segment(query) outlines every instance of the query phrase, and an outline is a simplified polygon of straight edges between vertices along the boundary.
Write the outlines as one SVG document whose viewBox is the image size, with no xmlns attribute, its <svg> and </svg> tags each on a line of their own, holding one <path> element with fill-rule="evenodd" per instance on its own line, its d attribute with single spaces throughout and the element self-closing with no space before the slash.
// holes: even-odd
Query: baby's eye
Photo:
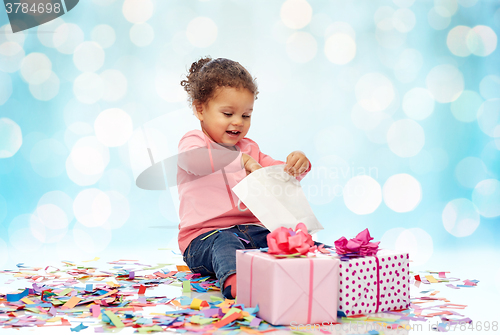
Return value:
<svg viewBox="0 0 500 335">
<path fill-rule="evenodd" d="M 250 118 L 250 115 L 243 115 L 244 118 Z"/>
<path fill-rule="evenodd" d="M 222 113 L 227 116 L 232 116 L 232 114 L 228 113 Z"/>
</svg>

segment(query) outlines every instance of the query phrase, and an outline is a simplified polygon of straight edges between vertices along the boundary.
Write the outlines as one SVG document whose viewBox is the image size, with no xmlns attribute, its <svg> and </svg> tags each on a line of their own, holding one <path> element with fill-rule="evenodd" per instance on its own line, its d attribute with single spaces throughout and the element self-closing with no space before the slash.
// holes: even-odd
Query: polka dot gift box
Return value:
<svg viewBox="0 0 500 335">
<path fill-rule="evenodd" d="M 339 315 L 344 315 L 348 316 L 408 308 L 410 303 L 409 290 L 409 257 L 408 253 L 403 253 L 387 250 L 380 250 L 376 256 L 359 257 L 341 261 L 339 277 L 339 288 L 338 305 Z"/>
<path fill-rule="evenodd" d="M 340 258 L 339 289 L 338 305 L 339 315 L 349 316 L 361 314 L 377 313 L 384 311 L 408 308 L 410 303 L 409 290 L 409 253 L 378 249 L 379 242 L 370 242 L 372 239 L 367 228 L 354 238 L 348 241 L 344 236 L 335 242 L 336 251 Z"/>
</svg>

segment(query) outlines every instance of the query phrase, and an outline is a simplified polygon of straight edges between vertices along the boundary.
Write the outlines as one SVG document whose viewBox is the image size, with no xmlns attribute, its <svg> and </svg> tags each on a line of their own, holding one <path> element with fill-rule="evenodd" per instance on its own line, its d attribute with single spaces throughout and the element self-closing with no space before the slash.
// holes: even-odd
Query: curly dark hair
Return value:
<svg viewBox="0 0 500 335">
<path fill-rule="evenodd" d="M 222 58 L 213 59 L 208 56 L 198 60 L 192 64 L 186 77 L 188 80 L 182 80 L 180 83 L 188 94 L 190 105 L 195 101 L 203 104 L 207 103 L 213 96 L 217 88 L 222 87 L 245 88 L 252 92 L 256 100 L 258 92 L 256 81 L 244 67 L 237 62 L 228 59 Z"/>
</svg>

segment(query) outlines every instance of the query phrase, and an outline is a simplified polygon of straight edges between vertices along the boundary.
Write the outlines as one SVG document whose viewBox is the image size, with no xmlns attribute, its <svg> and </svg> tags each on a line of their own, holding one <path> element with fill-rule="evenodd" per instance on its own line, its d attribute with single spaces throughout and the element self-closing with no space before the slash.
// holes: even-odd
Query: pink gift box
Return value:
<svg viewBox="0 0 500 335">
<path fill-rule="evenodd" d="M 337 318 L 338 284 L 339 268 L 340 260 L 320 255 L 316 257 L 288 258 L 278 258 L 257 250 L 238 250 L 236 254 L 237 266 L 237 303 L 250 307 L 259 306 L 258 317 L 263 319 L 272 324 L 276 325 L 305 324 L 335 322 Z"/>
<path fill-rule="evenodd" d="M 376 256 L 369 256 L 356 258 L 352 258 L 346 261 L 341 261 L 340 265 L 338 307 L 339 311 L 348 316 L 408 308 L 410 303 L 409 288 L 409 257 L 408 253 L 386 250 L 379 250 Z"/>
</svg>

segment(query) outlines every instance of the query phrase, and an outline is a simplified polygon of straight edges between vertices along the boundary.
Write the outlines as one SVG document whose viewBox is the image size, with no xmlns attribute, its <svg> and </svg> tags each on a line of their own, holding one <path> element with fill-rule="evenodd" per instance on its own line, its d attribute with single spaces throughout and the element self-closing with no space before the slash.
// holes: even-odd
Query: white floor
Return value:
<svg viewBox="0 0 500 335">
<path fill-rule="evenodd" d="M 500 252 L 495 250 L 453 251 L 440 252 L 435 250 L 432 258 L 424 267 L 410 269 L 415 272 L 428 270 L 435 271 L 451 271 L 448 276 L 471 280 L 476 279 L 480 281 L 477 287 L 471 288 L 463 288 L 456 290 L 447 287 L 442 283 L 416 286 L 412 285 L 411 290 L 411 297 L 423 296 L 418 292 L 428 290 L 435 290 L 440 291 L 435 297 L 446 297 L 451 303 L 469 305 L 466 309 L 457 311 L 476 322 L 481 321 L 483 329 L 473 331 L 469 329 L 462 331 L 457 327 L 456 331 L 465 334 L 477 333 L 486 334 L 495 334 L 500 332 L 491 330 L 485 331 L 484 326 L 485 322 L 500 322 L 500 314 L 497 309 L 497 303 L 500 299 L 500 266 L 498 262 Z M 181 256 L 176 255 L 170 250 L 155 250 L 145 248 L 138 248 L 114 249 L 103 254 L 93 255 L 101 258 L 97 261 L 89 262 L 84 264 L 104 269 L 110 266 L 107 262 L 122 259 L 135 259 L 150 265 L 158 263 L 167 263 L 169 269 L 175 270 L 175 265 L 183 264 Z M 347 324 L 313 330 L 309 329 L 303 330 L 318 334 L 366 334 L 378 325 L 371 322 L 356 324 Z M 194 293 L 183 294 L 180 287 L 169 285 L 163 285 L 152 289 L 148 289 L 147 295 L 164 296 L 171 298 L 178 297 L 182 295 L 208 300 L 211 295 L 221 296 L 220 292 Z M 426 323 L 410 321 L 406 323 L 409 330 L 402 329 L 382 331 L 378 328 L 380 334 L 435 334 L 431 327 L 441 320 L 436 316 Z M 42 334 L 48 334 L 71 333 L 69 327 L 37 327 L 33 328 L 9 329 L 0 328 L 1 334 L 17 334 L 21 333 Z M 8 280 L 14 277 L 9 274 L 0 274 L 0 292 L 3 294 L 27 287 L 31 287 L 31 283 L 23 279 L 17 280 L 5 285 Z M 50 265 L 61 266 L 60 259 L 47 259 L 47 253 L 43 254 L 34 254 L 23 262 L 27 265 L 37 267 Z M 153 308 L 144 308 L 143 317 L 152 312 L 162 312 L 171 308 L 166 306 L 160 306 Z M 87 324 L 89 328 L 83 330 L 79 333 L 94 333 L 94 328 L 97 324 L 92 322 Z M 119 332 L 122 334 L 135 333 L 135 328 L 124 328 Z M 83 255 L 84 259 L 67 259 L 78 263 L 94 258 Z M 292 334 L 291 331 L 280 330 L 272 334 Z M 7 264 L 2 269 L 15 269 L 14 264 Z M 376 317 L 395 317 L 392 315 L 386 315 L 379 313 Z M 81 320 L 72 323 L 72 327 L 78 325 Z M 480 324 L 476 323 L 474 327 Z"/>
</svg>

